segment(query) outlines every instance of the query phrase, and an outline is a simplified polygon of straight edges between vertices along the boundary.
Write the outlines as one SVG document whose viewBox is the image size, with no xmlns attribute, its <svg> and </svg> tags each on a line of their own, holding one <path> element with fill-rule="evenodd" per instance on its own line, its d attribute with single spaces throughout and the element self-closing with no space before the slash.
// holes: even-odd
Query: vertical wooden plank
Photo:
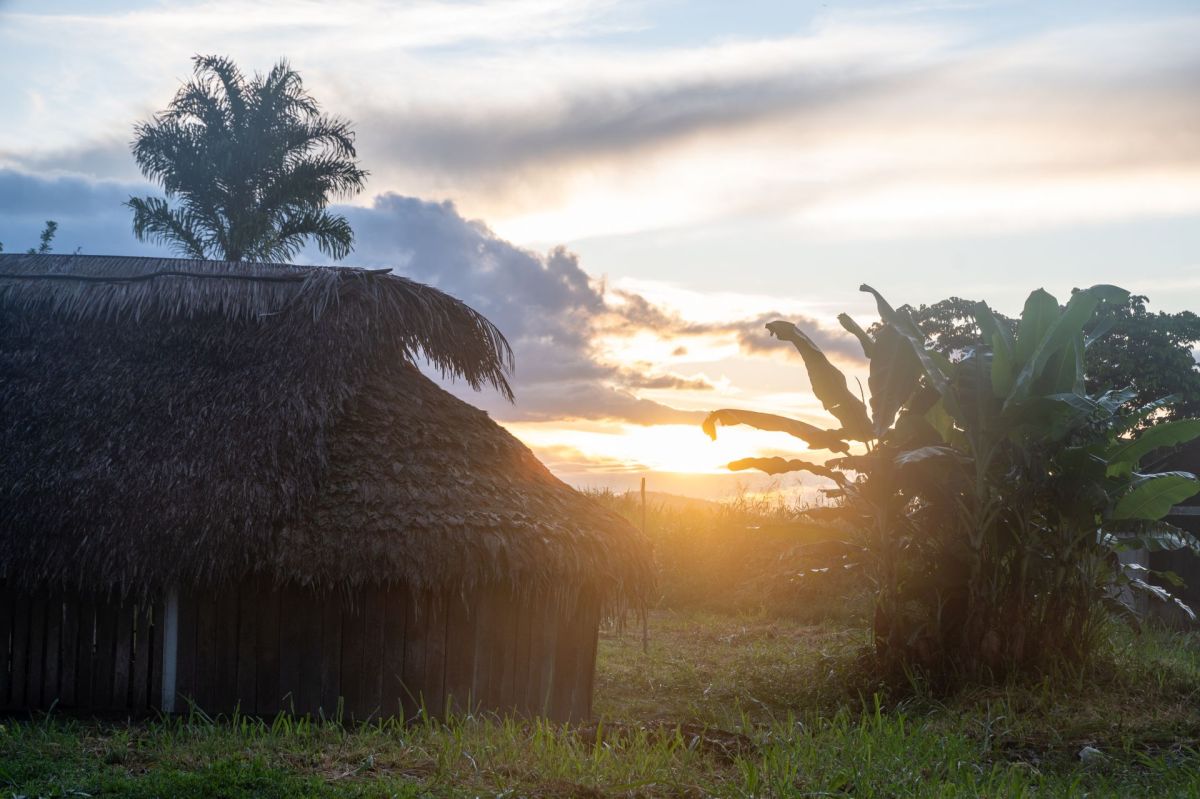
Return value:
<svg viewBox="0 0 1200 799">
<path fill-rule="evenodd" d="M 60 706 L 64 708 L 74 708 L 77 704 L 76 684 L 77 676 L 77 663 L 79 644 L 79 619 L 81 599 L 77 593 L 71 592 L 62 595 L 62 618 L 59 639 L 59 694 Z"/>
<path fill-rule="evenodd" d="M 405 641 L 403 682 L 405 690 L 404 701 L 408 717 L 413 717 L 423 709 L 427 709 L 425 698 L 425 675 L 426 641 L 428 634 L 428 606 L 430 599 L 428 594 L 412 591 L 407 594 L 405 625 Z"/>
<path fill-rule="evenodd" d="M 49 596 L 46 607 L 44 664 L 44 675 L 42 703 L 45 708 L 61 706 L 60 676 L 61 668 L 63 606 L 63 595 L 61 591 L 53 591 Z"/>
<path fill-rule="evenodd" d="M 445 616 L 446 636 L 444 653 L 445 661 L 445 715 L 464 715 L 473 711 L 475 700 L 474 687 L 476 648 L 476 634 L 478 614 L 472 597 L 468 598 L 456 591 L 449 594 Z"/>
<path fill-rule="evenodd" d="M 243 581 L 237 588 L 237 626 L 236 694 L 241 710 L 244 714 L 253 715 L 258 713 L 255 659 L 257 651 L 257 629 L 258 613 L 256 605 L 258 594 L 258 582 L 252 579 Z"/>
<path fill-rule="evenodd" d="M 1 580 L 0 582 L 0 708 L 10 707 L 11 693 L 11 675 L 10 668 L 11 654 L 10 643 L 12 628 L 14 603 L 13 594 Z"/>
<path fill-rule="evenodd" d="M 511 714 L 515 708 L 514 693 L 515 670 L 516 666 L 518 610 L 512 590 L 507 586 L 496 589 L 496 597 L 498 620 L 498 642 L 495 652 L 498 662 L 495 669 L 491 688 L 498 711 L 506 715 Z"/>
<path fill-rule="evenodd" d="M 256 711 L 259 715 L 269 719 L 280 712 L 282 691 L 280 685 L 280 593 L 271 581 L 264 577 L 258 581 L 257 606 L 257 625 L 255 666 L 256 676 Z"/>
<path fill-rule="evenodd" d="M 117 628 L 118 603 L 112 596 L 98 598 L 96 609 L 96 648 L 93 663 L 92 694 L 92 706 L 98 709 L 107 709 L 113 706 L 113 689 Z"/>
<path fill-rule="evenodd" d="M 366 718 L 379 717 L 382 712 L 383 694 L 384 638 L 388 611 L 385 588 L 377 585 L 367 585 L 362 592 L 364 607 L 364 636 L 362 680 L 360 686 Z"/>
<path fill-rule="evenodd" d="M 85 709 L 94 707 L 92 690 L 95 664 L 96 601 L 94 594 L 79 595 L 77 606 L 76 623 L 77 634 L 76 638 L 75 683 L 75 707 Z"/>
<path fill-rule="evenodd" d="M 565 722 L 572 721 L 572 694 L 579 663 L 581 641 L 577 621 L 582 597 L 577 597 L 570 603 L 564 602 L 556 606 L 556 622 L 558 631 L 554 673 L 551 695 L 549 717 L 555 720 Z"/>
<path fill-rule="evenodd" d="M 345 712 L 347 720 L 362 720 L 368 711 L 366 707 L 364 663 L 365 623 L 364 595 L 360 591 L 353 596 L 353 601 L 346 603 L 343 608 L 341 625 L 342 630 L 341 684 L 345 707 Z"/>
<path fill-rule="evenodd" d="M 529 691 L 531 631 L 533 626 L 532 605 L 524 594 L 515 594 L 513 601 L 515 620 L 515 645 L 513 657 L 512 689 L 511 705 L 518 714 L 527 716 L 533 713 Z"/>
<path fill-rule="evenodd" d="M 214 603 L 214 613 L 215 627 L 214 631 L 213 670 L 214 679 L 212 703 L 214 713 L 232 714 L 238 703 L 237 667 L 238 663 L 238 606 L 236 586 L 227 586 L 218 593 Z"/>
<path fill-rule="evenodd" d="M 150 625 L 149 629 L 150 647 L 150 680 L 148 702 L 148 707 L 161 709 L 163 692 L 163 680 L 165 645 L 164 628 L 165 597 L 161 594 L 156 594 L 150 606 Z M 178 652 L 176 648 L 176 667 L 178 663 Z"/>
<path fill-rule="evenodd" d="M 216 699 L 219 643 L 217 634 L 218 622 L 218 607 L 217 600 L 210 589 L 198 589 L 196 600 L 197 615 L 195 693 L 196 704 L 208 714 L 215 715 L 221 710 L 216 707 Z"/>
<path fill-rule="evenodd" d="M 114 709 L 125 709 L 129 707 L 134 640 L 135 604 L 129 601 L 116 604 L 116 630 L 114 644 L 113 682 L 111 706 Z"/>
<path fill-rule="evenodd" d="M 341 668 L 343 596 L 335 595 L 321 603 L 319 624 L 321 635 L 320 660 L 319 666 L 320 680 L 320 709 L 324 717 L 331 720 L 340 720 L 340 701 L 342 697 Z"/>
<path fill-rule="evenodd" d="M 299 713 L 303 712 L 298 702 L 300 692 L 301 674 L 300 655 L 306 620 L 297 611 L 303 601 L 302 591 L 296 586 L 289 584 L 280 588 L 278 661 L 279 687 L 281 709 L 287 712 Z"/>
<path fill-rule="evenodd" d="M 557 602 L 546 601 L 530 602 L 530 625 L 529 666 L 527 688 L 527 700 L 531 715 L 546 716 L 548 712 L 557 652 Z"/>
<path fill-rule="evenodd" d="M 336 601 L 336 597 L 326 594 L 319 594 L 311 589 L 300 589 L 298 593 L 298 600 L 294 607 L 289 608 L 289 613 L 294 614 L 302 623 L 301 634 L 298 640 L 299 682 L 296 694 L 296 711 L 301 714 L 317 714 L 321 705 L 321 671 L 323 634 L 321 620 L 323 603 Z"/>
<path fill-rule="evenodd" d="M 384 648 L 382 674 L 382 707 L 385 715 L 398 715 L 408 718 L 412 716 L 414 709 L 404 682 L 405 643 L 407 619 L 409 614 L 407 592 L 401 586 L 391 586 L 385 593 L 387 608 L 385 617 Z"/>
<path fill-rule="evenodd" d="M 44 641 L 47 604 L 47 598 L 44 592 L 39 591 L 32 596 L 29 617 L 29 638 L 26 671 L 26 691 L 25 704 L 31 708 L 44 708 L 43 693 L 45 676 L 44 651 Z"/>
<path fill-rule="evenodd" d="M 28 661 L 29 639 L 30 601 L 25 592 L 18 592 L 14 600 L 13 608 L 11 662 L 11 684 L 10 705 L 14 708 L 26 708 Z"/>
<path fill-rule="evenodd" d="M 572 693 L 572 719 L 576 722 L 582 722 L 590 719 L 598 637 L 599 615 L 599 598 L 590 594 L 580 601 L 580 612 L 577 618 L 577 635 L 579 639 L 575 678 Z"/>
<path fill-rule="evenodd" d="M 175 712 L 185 714 L 189 712 L 191 704 L 197 701 L 198 638 L 199 616 L 198 602 L 196 592 L 189 588 L 180 588 L 179 599 L 176 668 L 176 692 Z"/>
<path fill-rule="evenodd" d="M 469 599 L 476 620 L 473 638 L 472 678 L 471 693 L 474 713 L 482 709 L 495 710 L 496 704 L 491 687 L 501 666 L 495 652 L 499 632 L 496 628 L 500 620 L 495 602 L 496 592 L 493 586 L 482 586 L 477 588 Z"/>
<path fill-rule="evenodd" d="M 150 685 L 151 647 L 150 629 L 151 621 L 151 605 L 144 599 L 133 604 L 132 611 L 134 627 L 132 670 L 130 680 L 130 709 L 142 712 L 151 706 Z"/>
<path fill-rule="evenodd" d="M 442 717 L 445 711 L 445 682 L 447 623 L 447 612 L 451 597 L 445 594 L 437 595 L 430 594 L 426 611 L 428 615 L 425 642 L 425 664 L 422 688 L 425 698 L 427 711 L 434 717 Z"/>
</svg>

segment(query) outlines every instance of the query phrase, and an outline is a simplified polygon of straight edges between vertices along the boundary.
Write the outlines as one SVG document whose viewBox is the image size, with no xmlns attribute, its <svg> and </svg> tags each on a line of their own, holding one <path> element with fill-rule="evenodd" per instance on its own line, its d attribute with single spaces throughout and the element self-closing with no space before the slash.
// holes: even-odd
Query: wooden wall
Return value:
<svg viewBox="0 0 1200 799">
<path fill-rule="evenodd" d="M 183 593 L 179 602 L 176 711 L 187 711 L 190 702 L 211 715 L 234 711 L 268 717 L 282 711 L 353 721 L 400 713 L 411 718 L 422 706 L 432 715 L 492 710 L 576 721 L 590 716 L 599 614 L 598 602 L 587 598 L 565 609 L 545 600 L 518 603 L 507 590 L 488 588 L 472 596 L 413 594 L 403 588 L 368 587 L 350 595 L 321 593 L 289 585 L 281 589 L 266 582 L 249 582 L 214 594 Z M 48 707 L 56 698 L 60 708 L 140 711 L 158 706 L 161 693 L 161 605 L 142 607 L 69 598 L 4 596 L 0 604 L 0 639 L 7 647 L 0 672 L 0 708 Z"/>
<path fill-rule="evenodd" d="M 7 591 L 0 584 L 0 709 L 86 708 L 101 711 L 146 711 L 156 705 L 161 692 L 161 643 L 156 638 L 160 605 L 57 592 L 40 592 L 30 595 Z"/>
</svg>

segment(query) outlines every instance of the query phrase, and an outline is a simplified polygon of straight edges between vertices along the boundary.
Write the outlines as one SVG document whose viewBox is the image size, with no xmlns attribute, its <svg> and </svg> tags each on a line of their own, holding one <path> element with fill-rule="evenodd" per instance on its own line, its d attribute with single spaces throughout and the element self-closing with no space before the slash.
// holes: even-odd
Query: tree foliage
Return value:
<svg viewBox="0 0 1200 799">
<path fill-rule="evenodd" d="M 324 114 L 304 88 L 300 76 L 283 59 L 267 73 L 246 78 L 229 58 L 197 55 L 193 78 L 179 90 L 166 110 L 136 126 L 132 152 L 144 176 L 161 184 L 167 197 L 131 197 L 127 204 L 134 213 L 133 229 L 139 240 L 164 243 L 186 257 L 258 261 L 289 261 L 310 237 L 329 256 L 340 259 L 350 252 L 354 236 L 346 219 L 325 210 L 331 199 L 361 192 L 367 173 L 357 166 L 354 136 L 348 122 Z"/>
<path fill-rule="evenodd" d="M 1085 327 L 1085 335 L 1096 339 L 1085 352 L 1085 380 L 1089 391 L 1096 392 L 1111 386 L 1131 386 L 1135 393 L 1127 409 L 1131 410 L 1161 398 L 1170 398 L 1154 421 L 1200 416 L 1200 371 L 1192 351 L 1200 342 L 1200 317 L 1188 310 L 1173 314 L 1147 311 L 1147 296 L 1133 295 L 1126 302 L 1099 306 L 1095 317 Z M 935 349 L 950 358 L 981 344 L 981 333 L 972 311 L 975 302 L 955 297 L 929 305 L 904 306 Z M 995 313 L 996 320 L 1015 334 L 1017 321 Z"/>
</svg>

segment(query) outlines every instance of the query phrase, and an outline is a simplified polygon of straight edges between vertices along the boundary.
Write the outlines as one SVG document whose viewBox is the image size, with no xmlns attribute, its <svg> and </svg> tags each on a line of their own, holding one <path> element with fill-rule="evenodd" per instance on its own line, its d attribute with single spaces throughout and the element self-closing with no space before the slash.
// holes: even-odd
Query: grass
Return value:
<svg viewBox="0 0 1200 799">
<path fill-rule="evenodd" d="M 648 652 L 635 632 L 603 639 L 597 690 L 597 723 L 574 729 L 510 719 L 460 718 L 447 724 L 386 722 L 355 728 L 282 716 L 275 720 L 190 718 L 128 723 L 83 722 L 52 715 L 6 723 L 0 737 L 0 790 L 4 796 L 241 797 L 702 796 L 1200 796 L 1200 695 L 1200 648 L 1195 637 L 1156 631 L 1139 637 L 1117 635 L 1103 669 L 1038 684 L 967 690 L 938 700 L 910 686 L 903 690 L 874 684 L 862 665 L 863 634 L 840 623 L 811 624 L 766 616 L 659 611 L 652 615 Z M 1099 752 L 1084 763 L 1077 754 L 1086 746 Z"/>
</svg>

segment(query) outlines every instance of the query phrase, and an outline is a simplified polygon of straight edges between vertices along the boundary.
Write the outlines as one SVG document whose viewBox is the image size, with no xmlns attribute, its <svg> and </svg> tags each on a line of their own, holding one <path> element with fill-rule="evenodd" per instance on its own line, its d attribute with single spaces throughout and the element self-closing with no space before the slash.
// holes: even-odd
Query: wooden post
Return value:
<svg viewBox="0 0 1200 799">
<path fill-rule="evenodd" d="M 175 713 L 175 707 L 178 643 L 179 596 L 177 586 L 171 586 L 167 592 L 163 622 L 163 656 L 161 710 L 165 713 Z"/>
<path fill-rule="evenodd" d="M 645 536 L 647 531 L 646 518 L 646 479 L 643 475 L 641 479 L 641 525 L 643 536 Z M 643 611 L 642 626 L 642 636 L 643 652 L 648 654 L 648 619 L 645 611 Z"/>
<path fill-rule="evenodd" d="M 646 478 L 642 476 L 640 486 L 641 508 L 641 528 L 644 536 L 646 533 Z"/>
</svg>

